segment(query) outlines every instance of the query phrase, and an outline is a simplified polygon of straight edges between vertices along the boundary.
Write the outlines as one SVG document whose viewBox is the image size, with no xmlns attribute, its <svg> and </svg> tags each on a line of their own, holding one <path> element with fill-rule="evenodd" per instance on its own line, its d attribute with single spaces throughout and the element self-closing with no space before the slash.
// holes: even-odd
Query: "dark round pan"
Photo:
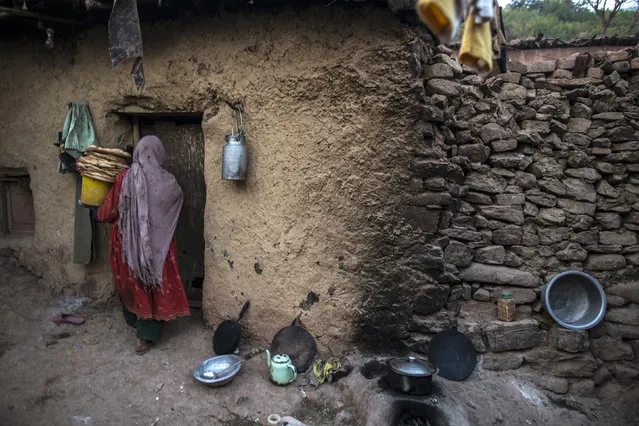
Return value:
<svg viewBox="0 0 639 426">
<path fill-rule="evenodd" d="M 233 320 L 226 320 L 219 324 L 213 336 L 213 346 L 214 352 L 218 355 L 233 354 L 239 346 L 241 335 L 241 327 L 239 323 L 245 314 L 250 305 L 251 304 L 247 301 L 244 305 L 240 313 L 237 321 Z"/>
<path fill-rule="evenodd" d="M 471 341 L 462 333 L 454 329 L 450 329 L 439 333 L 433 338 L 430 344 L 428 355 L 428 359 L 439 369 L 439 375 L 447 379 L 457 381 L 462 381 L 466 379 L 471 375 L 475 368 L 477 359 L 476 355 L 476 351 Z"/>
</svg>

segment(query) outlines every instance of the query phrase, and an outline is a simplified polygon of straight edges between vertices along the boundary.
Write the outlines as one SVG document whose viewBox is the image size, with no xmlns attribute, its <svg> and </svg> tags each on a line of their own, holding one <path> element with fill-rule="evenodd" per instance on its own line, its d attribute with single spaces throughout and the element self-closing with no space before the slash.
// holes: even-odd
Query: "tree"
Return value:
<svg viewBox="0 0 639 426">
<path fill-rule="evenodd" d="M 621 7 L 629 0 L 583 0 L 581 4 L 592 8 L 595 13 L 599 18 L 601 23 L 601 29 L 600 34 L 605 35 L 611 23 L 615 16 L 621 9 Z M 612 9 L 607 8 L 610 1 L 612 4 Z"/>
</svg>

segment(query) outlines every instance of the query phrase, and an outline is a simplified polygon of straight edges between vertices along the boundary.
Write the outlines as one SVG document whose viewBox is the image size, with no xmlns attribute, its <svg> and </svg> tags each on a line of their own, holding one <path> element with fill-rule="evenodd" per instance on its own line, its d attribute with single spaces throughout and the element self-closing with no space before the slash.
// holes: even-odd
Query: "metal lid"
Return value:
<svg viewBox="0 0 639 426">
<path fill-rule="evenodd" d="M 275 363 L 280 364 L 285 364 L 289 362 L 290 362 L 290 358 L 288 355 L 284 354 L 278 354 L 274 356 L 273 355 L 272 361 Z"/>
<path fill-rule="evenodd" d="M 415 357 L 411 356 L 407 357 L 391 358 L 387 363 L 388 367 L 393 371 L 399 374 L 414 377 L 426 377 L 434 374 L 435 370 L 425 361 Z"/>
<path fill-rule="evenodd" d="M 501 293 L 501 297 L 507 299 L 508 299 L 512 298 L 512 294 L 510 292 L 504 291 L 502 292 Z"/>
</svg>

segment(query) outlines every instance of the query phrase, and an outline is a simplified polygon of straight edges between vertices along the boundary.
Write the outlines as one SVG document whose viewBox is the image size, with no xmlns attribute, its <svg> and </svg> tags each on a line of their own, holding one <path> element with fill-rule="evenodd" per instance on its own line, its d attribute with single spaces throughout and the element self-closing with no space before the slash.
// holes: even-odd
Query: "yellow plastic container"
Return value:
<svg viewBox="0 0 639 426">
<path fill-rule="evenodd" d="M 81 203 L 86 206 L 91 206 L 98 207 L 102 205 L 107 195 L 113 184 L 112 183 L 99 180 L 86 176 L 82 176 L 82 182 Z"/>
</svg>

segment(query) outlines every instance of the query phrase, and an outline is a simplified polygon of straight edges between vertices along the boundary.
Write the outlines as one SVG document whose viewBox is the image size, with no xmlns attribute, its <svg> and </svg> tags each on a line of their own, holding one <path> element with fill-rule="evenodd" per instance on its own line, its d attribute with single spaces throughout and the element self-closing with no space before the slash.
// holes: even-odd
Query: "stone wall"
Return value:
<svg viewBox="0 0 639 426">
<path fill-rule="evenodd" d="M 510 62 L 509 71 L 482 82 L 479 77 L 461 66 L 442 50 L 422 71 L 427 94 L 422 109 L 424 143 L 414 150 L 413 174 L 406 186 L 412 194 L 405 202 L 404 219 L 423 235 L 430 276 L 440 278 L 422 281 L 412 306 L 413 315 L 404 341 L 413 351 L 426 352 L 432 336 L 450 325 L 447 311 L 459 302 L 463 303 L 459 329 L 467 333 L 483 357 L 483 368 L 495 370 L 518 369 L 542 386 L 559 393 L 591 394 L 599 384 L 632 381 L 639 375 L 639 282 L 635 281 L 639 255 L 639 124 L 639 59 L 635 50 L 597 53 L 581 75 L 574 71 L 576 56 L 526 65 Z M 540 294 L 542 286 L 559 272 L 582 269 L 598 279 L 608 294 L 608 310 L 604 322 L 586 333 L 560 328 L 541 307 Z M 497 322 L 495 300 L 504 289 L 512 293 L 518 306 L 516 322 Z"/>
</svg>

